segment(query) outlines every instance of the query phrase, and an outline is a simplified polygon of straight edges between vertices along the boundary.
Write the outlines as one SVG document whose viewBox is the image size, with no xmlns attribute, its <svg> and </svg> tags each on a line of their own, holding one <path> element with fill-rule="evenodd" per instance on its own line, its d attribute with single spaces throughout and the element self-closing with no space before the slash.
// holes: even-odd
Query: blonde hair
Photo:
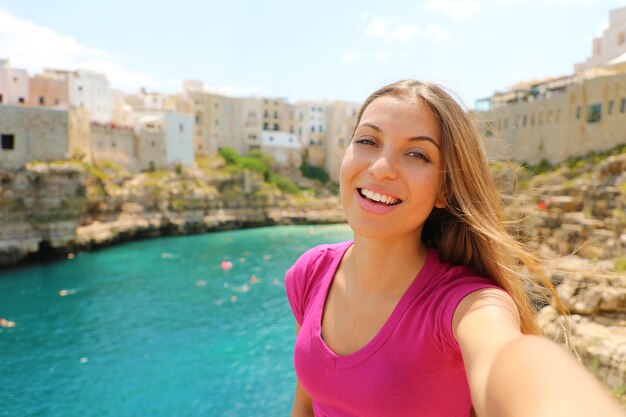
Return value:
<svg viewBox="0 0 626 417">
<path fill-rule="evenodd" d="M 478 273 L 491 279 L 512 297 L 519 312 L 522 332 L 526 334 L 540 334 L 535 318 L 535 309 L 529 293 L 533 289 L 547 299 L 546 291 L 552 296 L 557 308 L 561 313 L 565 311 L 550 280 L 545 274 L 538 258 L 526 245 L 514 239 L 506 229 L 499 194 L 490 173 L 477 128 L 466 112 L 444 88 L 436 84 L 410 80 L 402 80 L 383 87 L 371 94 L 364 102 L 357 116 L 355 127 L 359 124 L 364 110 L 377 98 L 384 96 L 415 100 L 426 105 L 438 120 L 441 132 L 441 156 L 443 175 L 441 195 L 445 202 L 445 208 L 435 208 L 425 222 L 422 239 L 427 245 L 437 248 L 442 262 L 468 266 Z"/>
</svg>

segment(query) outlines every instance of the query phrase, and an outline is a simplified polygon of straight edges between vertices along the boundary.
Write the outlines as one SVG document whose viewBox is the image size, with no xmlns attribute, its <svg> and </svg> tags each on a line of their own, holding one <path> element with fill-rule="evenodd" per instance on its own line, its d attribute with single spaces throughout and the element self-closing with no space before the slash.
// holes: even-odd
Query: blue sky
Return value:
<svg viewBox="0 0 626 417">
<path fill-rule="evenodd" d="M 454 0 L 390 1 L 206 0 L 153 1 L 21 0 L 0 0 L 0 58 L 10 58 L 12 66 L 27 69 L 31 76 L 45 67 L 66 69 L 89 68 L 106 73 L 113 87 L 132 93 L 143 86 L 151 91 L 180 92 L 183 79 L 199 79 L 210 90 L 232 95 L 256 95 L 287 98 L 291 101 L 310 99 L 336 99 L 360 102 L 373 90 L 390 81 L 408 77 L 440 82 L 455 91 L 466 105 L 472 108 L 475 100 L 507 87 L 518 81 L 570 74 L 574 64 L 585 60 L 591 53 L 591 38 L 599 36 L 608 23 L 610 9 L 626 6 L 626 0 Z"/>
</svg>

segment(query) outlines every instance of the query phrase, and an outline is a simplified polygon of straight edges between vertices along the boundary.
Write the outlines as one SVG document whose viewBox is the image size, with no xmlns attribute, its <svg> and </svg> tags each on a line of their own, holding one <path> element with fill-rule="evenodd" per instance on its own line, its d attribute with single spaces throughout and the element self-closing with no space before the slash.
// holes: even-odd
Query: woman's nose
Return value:
<svg viewBox="0 0 626 417">
<path fill-rule="evenodd" d="M 377 156 L 377 158 L 373 160 L 368 169 L 368 172 L 376 178 L 379 179 L 393 179 L 397 176 L 397 172 L 396 168 L 395 163 L 392 158 L 388 155 L 381 154 Z"/>
</svg>

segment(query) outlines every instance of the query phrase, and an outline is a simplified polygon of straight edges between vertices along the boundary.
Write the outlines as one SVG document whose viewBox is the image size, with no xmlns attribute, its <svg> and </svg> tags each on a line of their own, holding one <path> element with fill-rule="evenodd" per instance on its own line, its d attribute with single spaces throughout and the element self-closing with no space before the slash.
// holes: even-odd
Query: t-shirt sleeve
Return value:
<svg viewBox="0 0 626 417">
<path fill-rule="evenodd" d="M 453 333 L 453 319 L 455 311 L 462 300 L 468 295 L 478 290 L 488 288 L 495 288 L 503 291 L 500 287 L 496 286 L 494 282 L 484 277 L 469 275 L 457 276 L 448 280 L 439 288 L 435 313 L 436 327 L 438 331 L 440 345 L 443 351 L 449 356 L 454 356 L 460 354 L 460 347 Z"/>
<path fill-rule="evenodd" d="M 307 284 L 309 264 L 313 251 L 314 250 L 310 250 L 301 255 L 300 257 L 287 271 L 285 275 L 285 286 L 287 297 L 297 323 L 301 326 L 303 321 L 305 308 L 305 296 Z"/>
</svg>

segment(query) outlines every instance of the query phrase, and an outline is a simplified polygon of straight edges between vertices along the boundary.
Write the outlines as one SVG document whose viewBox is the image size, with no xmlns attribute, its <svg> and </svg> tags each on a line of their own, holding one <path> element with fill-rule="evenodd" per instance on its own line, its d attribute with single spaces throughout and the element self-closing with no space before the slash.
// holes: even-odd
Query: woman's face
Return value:
<svg viewBox="0 0 626 417">
<path fill-rule="evenodd" d="M 421 231 L 424 223 L 434 207 L 444 207 L 444 202 L 439 198 L 442 175 L 440 171 L 441 156 L 440 151 L 441 138 L 439 123 L 426 105 L 414 99 L 399 99 L 388 95 L 376 99 L 365 109 L 341 164 L 340 175 L 340 186 L 341 198 L 348 222 L 357 235 L 374 238 L 409 237 L 421 237 Z"/>
</svg>

